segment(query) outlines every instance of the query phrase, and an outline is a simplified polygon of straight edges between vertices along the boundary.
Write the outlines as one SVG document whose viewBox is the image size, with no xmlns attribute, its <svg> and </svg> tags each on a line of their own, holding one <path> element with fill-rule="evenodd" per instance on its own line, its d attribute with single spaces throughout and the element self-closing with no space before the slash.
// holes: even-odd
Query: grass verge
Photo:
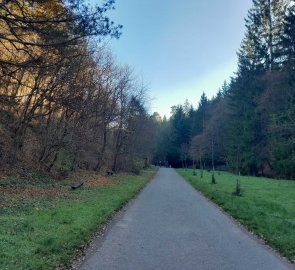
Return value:
<svg viewBox="0 0 295 270">
<path fill-rule="evenodd" d="M 217 184 L 211 184 L 211 180 L 212 174 L 205 170 L 203 178 L 200 178 L 200 170 L 194 177 L 193 170 L 178 169 L 178 173 L 184 177 L 189 183 L 210 199 L 219 205 L 232 216 L 237 219 L 250 230 L 276 249 L 284 256 L 294 263 L 295 261 L 295 181 L 281 180 L 242 176 L 240 178 L 241 196 L 232 195 L 236 188 L 236 182 L 237 176 L 227 172 L 216 172 L 215 176 Z"/>
<path fill-rule="evenodd" d="M 0 269 L 7 270 L 23 269 L 32 270 L 54 269 L 60 265 L 70 263 L 77 250 L 91 239 L 94 233 L 101 228 L 111 218 L 113 214 L 121 208 L 145 186 L 155 173 L 155 170 L 147 170 L 138 176 L 129 175 L 112 177 L 102 181 L 93 179 L 89 180 L 89 184 L 84 188 L 70 192 L 68 183 L 62 183 L 58 184 L 45 182 L 32 183 L 21 182 L 16 179 L 6 179 L 0 181 Z"/>
</svg>

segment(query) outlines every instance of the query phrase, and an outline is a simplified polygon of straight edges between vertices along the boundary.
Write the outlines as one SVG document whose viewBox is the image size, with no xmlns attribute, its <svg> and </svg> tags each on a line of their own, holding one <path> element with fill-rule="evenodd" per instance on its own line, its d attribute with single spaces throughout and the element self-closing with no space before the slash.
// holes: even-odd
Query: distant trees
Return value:
<svg viewBox="0 0 295 270">
<path fill-rule="evenodd" d="M 185 113 L 185 107 L 190 107 L 186 104 L 174 106 L 172 112 L 172 117 L 167 125 L 171 140 L 167 152 L 167 158 L 170 163 L 180 166 L 184 150 L 183 144 L 190 145 L 190 164 L 194 163 L 200 168 L 213 168 L 221 166 L 237 173 L 259 175 L 265 175 L 290 178 L 295 178 L 295 87 L 295 1 L 283 0 L 253 0 L 253 7 L 249 10 L 246 20 L 246 32 L 238 54 L 238 70 L 229 83 L 225 83 L 218 92 L 216 96 L 209 100 L 203 92 L 196 110 L 192 106 L 189 113 Z"/>
</svg>

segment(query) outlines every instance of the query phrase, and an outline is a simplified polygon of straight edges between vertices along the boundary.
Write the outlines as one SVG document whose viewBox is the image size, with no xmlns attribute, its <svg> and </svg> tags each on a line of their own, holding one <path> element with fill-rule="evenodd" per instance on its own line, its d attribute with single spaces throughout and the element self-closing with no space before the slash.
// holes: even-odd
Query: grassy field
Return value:
<svg viewBox="0 0 295 270">
<path fill-rule="evenodd" d="M 128 200 L 133 197 L 145 186 L 147 182 L 155 174 L 155 170 L 148 170 L 137 176 L 121 176 L 105 178 L 95 175 L 89 176 L 83 189 L 71 191 L 68 182 L 61 182 L 51 181 L 47 179 L 30 181 L 15 179 L 0 179 L 0 270 L 10 269 L 14 270 L 29 269 L 53 269 L 60 265 L 69 263 L 79 248 L 90 240 L 94 233 L 102 227 L 118 209 L 125 205 Z"/>
<path fill-rule="evenodd" d="M 295 263 L 295 181 L 279 180 L 272 180 L 264 178 L 250 177 L 240 177 L 242 195 L 238 196 L 232 195 L 236 187 L 236 182 L 237 176 L 226 172 L 216 172 L 215 177 L 218 184 L 211 184 L 211 173 L 205 171 L 203 179 L 200 178 L 200 170 L 195 177 L 192 170 L 178 169 L 178 173 L 184 177 L 187 181 L 213 201 L 220 205 L 223 209 L 229 213 L 256 234 L 279 251 L 283 255 Z"/>
</svg>

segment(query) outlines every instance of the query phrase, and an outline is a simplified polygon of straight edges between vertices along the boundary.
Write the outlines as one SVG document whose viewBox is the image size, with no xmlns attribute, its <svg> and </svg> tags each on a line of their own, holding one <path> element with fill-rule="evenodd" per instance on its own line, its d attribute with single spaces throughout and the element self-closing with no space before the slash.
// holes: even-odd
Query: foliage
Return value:
<svg viewBox="0 0 295 270">
<path fill-rule="evenodd" d="M 115 171 L 130 170 L 136 159 L 151 159 L 154 142 L 148 142 L 139 135 L 141 126 L 148 126 L 153 134 L 154 127 L 146 109 L 144 88 L 134 79 L 130 68 L 116 64 L 107 46 L 99 42 L 109 36 L 118 38 L 121 33 L 121 26 L 113 23 L 108 16 L 108 12 L 114 8 L 114 0 L 102 1 L 101 5 L 92 7 L 83 0 L 73 0 L 25 1 L 14 0 L 0 2 L 0 151 L 0 164 L 4 167 L 20 166 L 33 168 L 66 176 L 70 170 L 78 169 L 99 170 L 111 169 Z M 132 141 L 136 136 L 136 143 Z M 131 148 L 131 141 L 135 147 Z M 145 145 L 144 149 L 138 145 Z"/>
<path fill-rule="evenodd" d="M 73 159 L 70 153 L 64 149 L 60 149 L 58 153 L 57 158 L 55 165 L 55 169 L 60 175 L 64 177 L 69 175 L 68 174 L 73 170 Z"/>
</svg>

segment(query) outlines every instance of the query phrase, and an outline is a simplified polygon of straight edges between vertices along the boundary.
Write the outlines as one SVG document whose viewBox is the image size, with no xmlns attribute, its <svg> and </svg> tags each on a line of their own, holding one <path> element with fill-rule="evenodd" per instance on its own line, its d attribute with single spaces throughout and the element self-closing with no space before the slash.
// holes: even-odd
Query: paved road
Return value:
<svg viewBox="0 0 295 270">
<path fill-rule="evenodd" d="M 243 231 L 227 217 L 188 184 L 172 169 L 160 169 L 157 175 L 132 204 L 118 221 L 114 223 L 102 241 L 97 246 L 95 250 L 79 269 L 82 270 L 191 270 L 195 269 L 206 270 L 222 269 L 231 270 L 237 269 L 246 270 L 269 270 L 292 269 L 268 249 L 253 239 Z"/>
</svg>

